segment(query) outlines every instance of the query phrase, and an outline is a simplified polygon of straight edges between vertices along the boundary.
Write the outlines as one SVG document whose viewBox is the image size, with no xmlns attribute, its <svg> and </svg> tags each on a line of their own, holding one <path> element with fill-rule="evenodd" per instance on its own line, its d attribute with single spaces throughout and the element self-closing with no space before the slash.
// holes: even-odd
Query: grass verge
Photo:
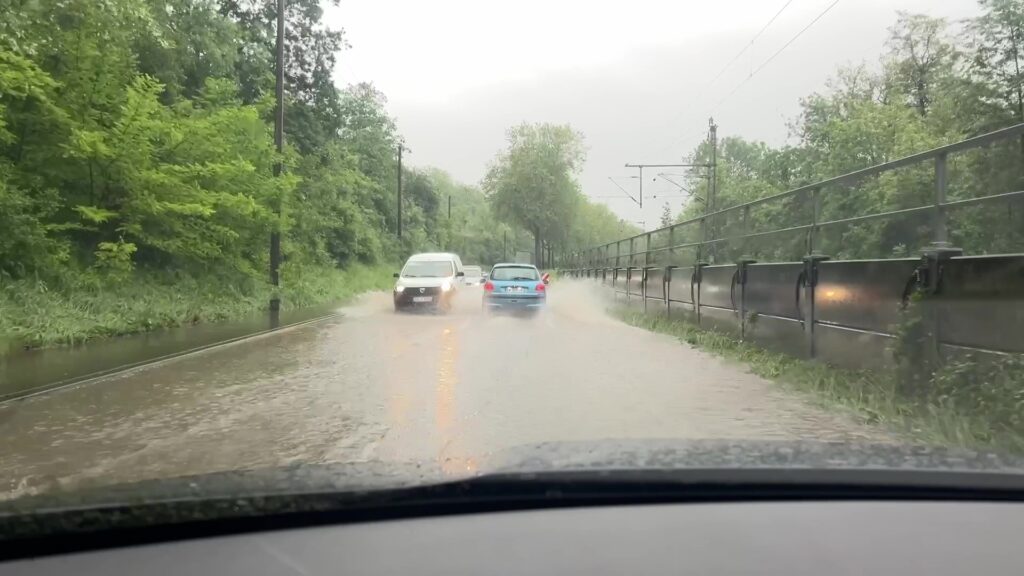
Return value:
<svg viewBox="0 0 1024 576">
<path fill-rule="evenodd" d="M 8 283 L 0 291 L 0 343 L 13 343 L 19 346 L 42 347 L 80 343 L 90 339 L 139 333 L 161 328 L 238 318 L 267 309 L 273 288 L 267 283 L 251 279 L 226 278 L 216 275 L 196 276 L 145 273 L 141 271 L 115 282 L 89 274 L 78 275 L 55 286 L 39 281 L 26 280 Z M 393 267 L 354 265 L 344 270 L 328 267 L 309 267 L 282 271 L 283 285 L 281 289 L 282 309 L 296 309 L 329 302 L 341 301 L 366 291 L 385 288 L 390 284 Z"/>
<path fill-rule="evenodd" d="M 850 413 L 863 422 L 883 426 L 914 441 L 939 445 L 1024 453 L 1024 372 L 1020 371 L 1020 358 L 1012 358 L 998 366 L 970 361 L 953 364 L 931 375 L 928 394 L 911 396 L 904 391 L 899 370 L 880 372 L 846 370 L 769 351 L 725 334 L 702 329 L 687 321 L 620 307 L 612 308 L 613 315 L 633 326 L 677 337 L 681 341 L 721 357 L 745 364 L 751 372 L 803 393 L 817 405 Z"/>
</svg>

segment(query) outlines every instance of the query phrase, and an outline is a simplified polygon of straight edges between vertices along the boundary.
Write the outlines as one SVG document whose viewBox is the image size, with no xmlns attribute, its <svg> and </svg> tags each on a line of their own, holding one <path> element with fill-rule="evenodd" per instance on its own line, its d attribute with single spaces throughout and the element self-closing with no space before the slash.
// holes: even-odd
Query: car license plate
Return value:
<svg viewBox="0 0 1024 576">
<path fill-rule="evenodd" d="M 412 298 L 413 302 L 431 302 L 433 298 L 431 297 L 433 296 L 416 296 Z"/>
<path fill-rule="evenodd" d="M 522 287 L 514 286 L 509 286 L 511 287 L 506 287 L 506 292 L 522 292 L 524 289 Z"/>
</svg>

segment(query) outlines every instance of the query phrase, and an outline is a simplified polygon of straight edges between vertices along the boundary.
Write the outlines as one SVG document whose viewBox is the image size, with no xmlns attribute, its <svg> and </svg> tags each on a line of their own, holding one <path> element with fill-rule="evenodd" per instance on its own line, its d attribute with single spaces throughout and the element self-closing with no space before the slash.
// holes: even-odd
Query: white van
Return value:
<svg viewBox="0 0 1024 576">
<path fill-rule="evenodd" d="M 424 253 L 413 255 L 408 259 L 400 272 L 393 274 L 397 281 L 393 291 L 394 306 L 396 311 L 408 308 L 419 307 L 446 311 L 450 310 L 458 285 L 464 282 L 464 268 L 459 255 L 451 253 Z"/>
</svg>

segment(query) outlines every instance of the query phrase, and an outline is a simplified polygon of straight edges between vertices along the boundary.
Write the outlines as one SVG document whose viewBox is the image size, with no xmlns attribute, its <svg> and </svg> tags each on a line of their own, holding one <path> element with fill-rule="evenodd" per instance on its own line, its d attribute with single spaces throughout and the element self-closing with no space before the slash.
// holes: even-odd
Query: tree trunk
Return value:
<svg viewBox="0 0 1024 576">
<path fill-rule="evenodd" d="M 534 264 L 539 268 L 543 268 L 543 246 L 542 241 L 539 230 L 535 230 L 533 233 L 535 242 L 534 251 Z"/>
</svg>

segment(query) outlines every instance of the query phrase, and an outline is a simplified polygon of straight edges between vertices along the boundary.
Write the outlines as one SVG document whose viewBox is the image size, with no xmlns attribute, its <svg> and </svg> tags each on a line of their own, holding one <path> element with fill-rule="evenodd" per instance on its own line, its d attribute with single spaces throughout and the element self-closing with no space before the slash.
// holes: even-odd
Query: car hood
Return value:
<svg viewBox="0 0 1024 576">
<path fill-rule="evenodd" d="M 400 285 L 409 288 L 423 287 L 427 288 L 440 287 L 444 282 L 448 282 L 454 284 L 454 278 L 450 277 L 434 278 L 407 278 L 403 277 L 398 279 L 396 285 Z"/>
<path fill-rule="evenodd" d="M 474 457 L 474 465 L 453 473 L 447 463 L 436 460 L 417 462 L 374 461 L 331 464 L 295 464 L 289 466 L 194 475 L 106 486 L 77 487 L 0 502 L 0 515 L 45 509 L 80 508 L 115 504 L 314 493 L 352 493 L 420 486 L 478 477 L 556 473 L 598 473 L 613 479 L 616 473 L 718 470 L 855 470 L 973 472 L 997 473 L 1024 479 L 1024 459 L 993 453 L 922 446 L 774 441 L 742 441 L 608 440 L 604 441 L 554 442 L 526 445 Z"/>
</svg>

